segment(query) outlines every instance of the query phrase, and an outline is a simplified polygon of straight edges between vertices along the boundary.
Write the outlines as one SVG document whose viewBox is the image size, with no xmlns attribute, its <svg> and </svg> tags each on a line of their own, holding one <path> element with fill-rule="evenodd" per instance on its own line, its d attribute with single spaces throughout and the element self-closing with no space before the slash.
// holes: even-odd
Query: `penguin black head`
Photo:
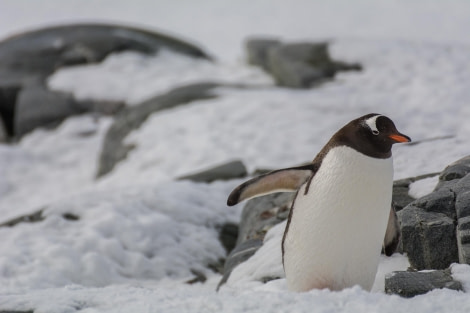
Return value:
<svg viewBox="0 0 470 313">
<path fill-rule="evenodd" d="M 352 121 L 339 130 L 331 139 L 330 144 L 337 145 L 346 145 L 368 156 L 378 158 L 387 158 L 391 156 L 391 149 L 393 144 L 412 141 L 409 137 L 399 132 L 390 118 L 380 114 L 373 113 L 371 114 L 367 114 Z"/>
</svg>

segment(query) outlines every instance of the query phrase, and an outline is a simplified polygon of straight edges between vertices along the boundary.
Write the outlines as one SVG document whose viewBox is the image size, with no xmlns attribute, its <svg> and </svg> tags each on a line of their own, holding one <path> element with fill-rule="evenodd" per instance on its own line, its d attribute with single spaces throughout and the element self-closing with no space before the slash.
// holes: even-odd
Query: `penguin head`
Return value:
<svg viewBox="0 0 470 313">
<path fill-rule="evenodd" d="M 391 156 L 391 149 L 393 144 L 412 141 L 409 137 L 399 132 L 391 119 L 381 114 L 372 113 L 363 116 L 352 121 L 338 131 L 337 136 L 345 144 L 368 156 L 379 158 L 387 158 Z"/>
</svg>

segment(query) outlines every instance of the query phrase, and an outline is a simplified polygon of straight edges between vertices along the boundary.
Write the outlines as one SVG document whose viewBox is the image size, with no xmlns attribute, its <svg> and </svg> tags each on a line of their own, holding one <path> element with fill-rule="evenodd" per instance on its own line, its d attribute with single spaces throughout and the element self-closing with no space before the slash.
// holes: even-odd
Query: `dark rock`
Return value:
<svg viewBox="0 0 470 313">
<path fill-rule="evenodd" d="M 263 241 L 259 239 L 250 239 L 236 246 L 228 256 L 225 263 L 223 276 L 217 287 L 217 290 L 227 281 L 232 271 L 236 266 L 250 258 L 262 245 Z"/>
<path fill-rule="evenodd" d="M 333 78 L 338 71 L 355 70 L 361 70 L 361 66 L 357 64 L 348 64 L 344 62 L 333 61 L 330 57 L 328 50 L 328 43 L 324 42 L 320 43 L 300 43 L 284 44 L 275 39 L 258 39 L 254 38 L 247 41 L 246 46 L 249 63 L 258 65 L 272 75 L 278 85 L 294 88 L 309 88 L 316 84 L 320 83 Z"/>
<path fill-rule="evenodd" d="M 19 93 L 15 109 L 14 118 L 15 116 L 14 125 L 15 123 L 14 134 L 19 137 L 41 126 L 56 125 L 69 116 L 79 114 L 84 112 L 79 107 L 71 95 L 63 93 L 50 91 L 43 86 L 37 85 L 22 89 Z"/>
<path fill-rule="evenodd" d="M 470 188 L 468 191 L 464 191 L 459 193 L 456 197 L 455 204 L 455 209 L 458 220 L 459 219 L 470 216 Z"/>
<path fill-rule="evenodd" d="M 470 216 L 466 216 L 468 217 L 459 218 L 457 228 L 457 239 L 459 255 L 459 263 L 470 264 Z"/>
<path fill-rule="evenodd" d="M 61 215 L 63 216 L 62 217 L 67 220 L 72 221 L 77 221 L 81 218 L 79 216 L 72 213 L 65 213 Z"/>
<path fill-rule="evenodd" d="M 246 47 L 247 59 L 249 64 L 260 66 L 262 68 L 267 71 L 269 71 L 268 60 L 268 53 L 271 48 L 281 45 L 280 41 L 276 39 L 271 39 L 253 38 L 247 40 L 245 45 Z"/>
<path fill-rule="evenodd" d="M 431 212 L 442 213 L 451 218 L 451 219 L 455 219 L 455 194 L 451 190 L 445 189 L 442 189 L 435 191 L 428 195 L 422 197 L 412 203 L 413 206 L 420 208 L 427 212 Z"/>
<path fill-rule="evenodd" d="M 397 213 L 401 226 L 403 250 L 408 256 L 411 266 L 417 270 L 430 269 L 446 269 L 451 263 L 458 262 L 458 256 L 457 241 L 455 235 L 455 230 L 454 220 L 442 213 L 431 212 L 427 212 L 422 209 L 414 206 L 413 203 Z"/>
<path fill-rule="evenodd" d="M 62 66 L 101 62 L 110 53 L 128 50 L 149 54 L 153 54 L 164 48 L 195 57 L 209 59 L 211 58 L 198 47 L 173 37 L 159 33 L 131 27 L 117 25 L 95 24 L 77 24 L 73 25 L 64 25 L 45 28 L 24 33 L 10 37 L 0 42 L 0 72 L 6 70 L 27 73 L 37 73 L 41 76 L 45 77 Z"/>
<path fill-rule="evenodd" d="M 13 137 L 14 129 L 14 117 L 15 105 L 18 93 L 21 89 L 17 86 L 4 86 L 0 88 L 0 118 L 3 122 L 5 132 L 8 137 Z"/>
<path fill-rule="evenodd" d="M 226 250 L 227 253 L 230 253 L 234 248 L 236 244 L 238 236 L 238 225 L 236 224 L 231 223 L 227 223 L 223 225 L 222 225 L 221 229 L 219 233 L 219 239 Z"/>
<path fill-rule="evenodd" d="M 466 165 L 462 164 L 454 164 L 456 165 L 449 166 L 440 174 L 439 179 L 442 181 L 451 181 L 451 180 L 463 178 L 465 176 L 469 173 L 470 173 L 470 167 Z"/>
<path fill-rule="evenodd" d="M 392 202 L 393 200 L 395 210 L 398 212 L 412 202 L 417 200 L 409 195 L 409 188 L 411 183 L 427 178 L 433 177 L 439 175 L 439 173 L 431 173 L 429 174 L 421 175 L 419 176 L 406 178 L 394 181 L 393 185 L 393 189 Z"/>
<path fill-rule="evenodd" d="M 163 34 L 125 26 L 100 24 L 76 24 L 51 27 L 20 34 L 6 39 L 0 42 L 0 116 L 3 120 L 9 138 L 17 138 L 39 126 L 46 126 L 52 123 L 56 124 L 70 115 L 91 111 L 108 114 L 112 114 L 118 111 L 123 107 L 123 103 L 96 101 L 76 101 L 70 96 L 60 93 L 53 92 L 44 87 L 47 77 L 61 67 L 65 66 L 100 62 L 111 53 L 129 50 L 147 54 L 154 54 L 163 49 L 167 49 L 197 58 L 211 59 L 208 55 L 196 46 L 178 39 Z M 33 102 L 34 99 L 38 99 L 38 103 Z"/>
<path fill-rule="evenodd" d="M 436 270 L 438 271 L 424 272 L 410 272 L 406 271 L 394 272 L 386 276 L 385 281 L 385 292 L 388 294 L 396 294 L 403 297 L 408 298 L 427 293 L 432 290 L 446 288 L 454 290 L 463 290 L 462 284 L 460 282 L 453 280 L 450 270 Z"/>
<path fill-rule="evenodd" d="M 247 173 L 246 168 L 242 162 L 238 160 L 236 160 L 212 168 L 198 173 L 188 175 L 178 178 L 180 180 L 190 180 L 196 182 L 204 182 L 209 183 L 216 180 L 228 180 L 230 179 L 246 177 Z"/>
<path fill-rule="evenodd" d="M 195 274 L 195 277 L 193 279 L 186 281 L 186 285 L 187 284 L 204 283 L 207 279 L 206 275 L 203 273 L 197 270 L 192 269 L 191 271 L 194 276 Z"/>
<path fill-rule="evenodd" d="M 20 223 L 34 223 L 43 221 L 45 218 L 43 215 L 43 209 L 41 209 L 30 214 L 24 215 L 10 220 L 2 223 L 1 222 L 0 227 L 11 227 L 15 226 Z"/>
<path fill-rule="evenodd" d="M 186 104 L 198 100 L 214 98 L 216 96 L 210 91 L 221 85 L 214 83 L 198 83 L 177 88 L 163 95 L 155 97 L 142 103 L 142 104 L 124 109 L 118 113 L 113 123 L 107 131 L 99 159 L 97 177 L 100 177 L 110 172 L 118 162 L 126 158 L 127 154 L 134 147 L 125 145 L 123 141 L 126 136 L 132 131 L 139 128 L 151 114 L 163 110 Z"/>
</svg>

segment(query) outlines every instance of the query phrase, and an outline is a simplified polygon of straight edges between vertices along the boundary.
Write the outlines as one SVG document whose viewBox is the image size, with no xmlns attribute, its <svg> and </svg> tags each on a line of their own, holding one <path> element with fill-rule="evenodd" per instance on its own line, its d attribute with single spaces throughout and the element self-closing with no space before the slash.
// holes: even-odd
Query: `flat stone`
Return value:
<svg viewBox="0 0 470 313">
<path fill-rule="evenodd" d="M 437 271 L 425 272 L 415 272 L 403 271 L 393 272 L 385 277 L 385 292 L 388 294 L 396 294 L 403 297 L 408 298 L 424 294 L 432 290 L 445 288 L 455 290 L 463 290 L 462 284 L 458 281 L 454 280 L 451 275 L 450 270 L 435 270 Z"/>
<path fill-rule="evenodd" d="M 261 67 L 265 70 L 269 70 L 268 63 L 267 58 L 268 60 L 268 54 L 269 50 L 277 46 L 281 45 L 280 40 L 269 38 L 251 38 L 246 41 L 245 45 L 247 56 L 247 60 L 249 64 L 256 65 Z"/>
</svg>

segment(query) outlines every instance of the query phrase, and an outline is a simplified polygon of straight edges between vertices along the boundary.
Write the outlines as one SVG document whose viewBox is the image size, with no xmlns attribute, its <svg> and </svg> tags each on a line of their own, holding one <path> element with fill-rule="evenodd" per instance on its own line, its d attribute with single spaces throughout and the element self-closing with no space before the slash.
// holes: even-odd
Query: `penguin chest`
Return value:
<svg viewBox="0 0 470 313">
<path fill-rule="evenodd" d="M 296 291 L 304 291 L 316 288 L 328 288 L 337 291 L 357 284 L 368 291 L 374 282 L 391 204 L 393 176 L 393 166 L 392 159 L 380 159 L 368 157 L 348 147 L 335 147 L 329 151 L 311 182 L 301 187 L 295 200 L 283 243 L 284 253 L 283 257 L 288 287 Z"/>
</svg>

